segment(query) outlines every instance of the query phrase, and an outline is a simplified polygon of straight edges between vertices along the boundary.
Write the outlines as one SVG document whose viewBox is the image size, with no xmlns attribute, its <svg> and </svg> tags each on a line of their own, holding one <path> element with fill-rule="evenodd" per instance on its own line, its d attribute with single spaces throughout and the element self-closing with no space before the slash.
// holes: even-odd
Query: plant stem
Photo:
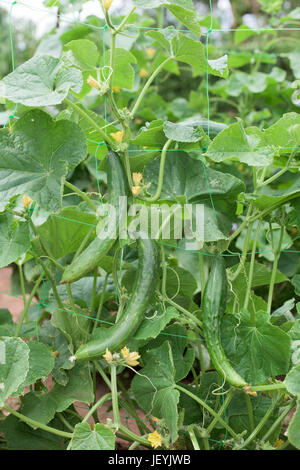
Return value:
<svg viewBox="0 0 300 470">
<path fill-rule="evenodd" d="M 266 441 L 278 427 L 285 417 L 291 410 L 295 405 L 296 403 L 296 398 L 293 398 L 290 403 L 284 410 L 280 415 L 274 422 L 267 432 L 263 437 L 261 440 L 262 441 Z"/>
<path fill-rule="evenodd" d="M 271 277 L 269 289 L 268 300 L 267 307 L 267 311 L 270 315 L 271 312 L 273 296 L 274 287 L 276 278 L 278 263 L 279 260 L 281 247 L 284 233 L 284 226 L 281 226 L 280 237 L 277 249 L 274 252 L 274 259 Z"/>
<path fill-rule="evenodd" d="M 250 435 L 245 441 L 242 447 L 243 448 L 248 447 L 248 446 L 262 429 L 272 414 L 274 410 L 277 405 L 278 401 L 276 398 L 262 419 Z"/>
<path fill-rule="evenodd" d="M 164 173 L 165 164 L 167 152 L 169 148 L 173 141 L 172 139 L 168 139 L 163 148 L 161 155 L 160 167 L 159 169 L 158 184 L 157 189 L 154 195 L 155 196 L 150 197 L 140 198 L 148 202 L 154 202 L 158 200 L 161 194 L 162 188 L 163 187 Z"/>
<path fill-rule="evenodd" d="M 117 380 L 116 369 L 116 365 L 112 364 L 111 367 L 111 385 L 112 403 L 113 409 L 114 423 L 117 429 L 119 429 L 120 425 L 119 405 L 118 401 Z"/>
<path fill-rule="evenodd" d="M 259 220 L 256 230 L 255 234 L 251 256 L 250 266 L 249 269 L 249 273 L 246 292 L 244 303 L 244 308 L 247 309 L 250 297 L 251 290 L 254 271 L 255 258 L 256 254 L 256 248 L 261 224 L 261 220 Z M 255 319 L 252 319 L 254 322 L 255 323 Z"/>
<path fill-rule="evenodd" d="M 263 392 L 279 390 L 286 390 L 286 385 L 282 382 L 280 383 L 271 384 L 267 385 L 251 386 L 250 385 L 249 390 L 252 392 Z"/>
<path fill-rule="evenodd" d="M 108 393 L 101 397 L 92 407 L 88 412 L 84 418 L 83 417 L 82 423 L 87 422 L 90 417 L 94 415 L 94 414 L 97 410 L 99 408 L 106 402 L 110 400 L 111 400 L 112 396 L 111 393 Z"/>
<path fill-rule="evenodd" d="M 243 248 L 242 256 L 238 267 L 234 273 L 231 280 L 233 282 L 239 275 L 244 267 L 245 262 L 247 257 L 249 244 L 250 242 L 250 238 L 253 226 L 253 222 L 250 222 L 247 230 Z"/>
<path fill-rule="evenodd" d="M 228 407 L 235 393 L 235 391 L 236 390 L 232 389 L 228 392 L 228 394 L 224 402 L 219 410 L 217 414 L 218 417 L 222 417 L 222 416 Z M 215 427 L 218 421 L 218 419 L 219 418 L 215 417 L 214 418 L 209 425 L 206 430 L 208 435 L 210 435 L 212 431 Z"/>
<path fill-rule="evenodd" d="M 173 60 L 173 57 L 169 57 L 165 60 L 164 60 L 152 74 L 149 78 L 141 92 L 131 112 L 132 119 L 135 115 L 144 97 L 152 83 L 161 70 L 163 69 L 166 64 Z"/>
<path fill-rule="evenodd" d="M 63 413 L 57 413 L 58 418 L 59 418 L 64 425 L 73 433 L 74 431 L 74 427 L 67 421 L 63 415 Z"/>
<path fill-rule="evenodd" d="M 30 418 L 25 416 L 9 407 L 9 406 L 6 405 L 2 408 L 4 408 L 19 419 L 23 421 L 27 424 L 36 428 L 39 428 L 53 434 L 70 439 L 73 437 L 73 434 L 58 430 L 38 422 Z"/>
<path fill-rule="evenodd" d="M 102 291 L 99 304 L 98 310 L 96 316 L 94 320 L 93 328 L 92 329 L 92 333 L 93 333 L 97 326 L 97 324 L 100 318 L 104 302 L 105 295 L 106 291 L 107 284 L 109 276 L 109 274 L 107 273 L 104 280 Z"/>
<path fill-rule="evenodd" d="M 91 200 L 88 195 L 72 184 L 70 182 L 66 181 L 65 181 L 64 185 L 73 191 L 77 194 L 96 212 L 97 212 L 97 207 Z"/>
<path fill-rule="evenodd" d="M 20 282 L 22 294 L 24 306 L 25 308 L 26 298 L 26 294 L 24 281 L 24 277 L 23 273 L 22 264 L 18 263 L 18 268 L 20 280 Z"/>
<path fill-rule="evenodd" d="M 89 231 L 84 238 L 82 242 L 76 252 L 74 256 L 72 261 L 74 261 L 82 252 L 85 248 L 88 241 L 91 235 L 95 229 L 95 227 L 91 227 Z"/>
<path fill-rule="evenodd" d="M 202 298 L 203 298 L 203 294 L 206 283 L 205 268 L 203 255 L 201 251 L 199 251 L 199 263 L 200 275 L 201 293 Z"/>
<path fill-rule="evenodd" d="M 133 7 L 131 10 L 125 17 L 121 23 L 115 30 L 113 33 L 115 35 L 120 33 L 123 29 L 131 15 L 135 12 L 136 8 L 137 7 Z"/>
<path fill-rule="evenodd" d="M 250 432 L 253 432 L 255 427 L 253 411 L 253 409 L 251 401 L 251 397 L 247 394 L 245 394 L 245 398 L 247 407 L 249 420 Z"/>
<path fill-rule="evenodd" d="M 29 297 L 26 302 L 24 306 L 24 308 L 20 316 L 18 324 L 17 324 L 15 336 L 19 337 L 24 320 L 27 317 L 29 308 L 31 304 L 31 302 L 43 278 L 43 274 L 41 274 L 35 284 L 31 292 Z"/>
<path fill-rule="evenodd" d="M 88 121 L 95 130 L 100 134 L 101 138 L 105 141 L 110 145 L 114 147 L 115 143 L 111 137 L 103 132 L 102 128 L 79 106 L 78 105 L 67 98 L 65 98 L 65 102 L 70 106 L 77 112 L 87 121 Z"/>
<path fill-rule="evenodd" d="M 200 450 L 199 444 L 197 438 L 196 438 L 194 430 L 192 426 L 188 429 L 188 431 L 189 435 L 194 448 L 194 450 Z"/>
<path fill-rule="evenodd" d="M 223 420 L 219 414 L 214 411 L 210 406 L 206 404 L 206 402 L 201 399 L 197 396 L 192 393 L 188 390 L 185 389 L 177 384 L 176 383 L 175 388 L 191 397 L 193 399 L 197 402 L 208 411 L 211 415 L 215 417 L 220 424 L 235 438 L 239 437 L 238 436 L 232 428 Z"/>
</svg>

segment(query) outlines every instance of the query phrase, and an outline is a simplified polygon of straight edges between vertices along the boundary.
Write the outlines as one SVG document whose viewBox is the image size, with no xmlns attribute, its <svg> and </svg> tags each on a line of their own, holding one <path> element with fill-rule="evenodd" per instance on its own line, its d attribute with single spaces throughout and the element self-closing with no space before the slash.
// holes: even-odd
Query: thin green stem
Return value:
<svg viewBox="0 0 300 470">
<path fill-rule="evenodd" d="M 118 27 L 117 27 L 113 33 L 115 35 L 120 33 L 121 32 L 128 21 L 131 15 L 135 12 L 136 8 L 137 7 L 133 7 L 130 11 L 125 17 Z"/>
<path fill-rule="evenodd" d="M 93 312 L 95 303 L 96 291 L 97 287 L 98 273 L 98 266 L 97 266 L 94 271 L 93 284 L 91 297 L 90 304 L 90 309 L 91 313 Z"/>
<path fill-rule="evenodd" d="M 65 181 L 64 185 L 73 191 L 80 196 L 82 200 L 84 200 L 96 213 L 97 211 L 97 206 L 91 200 L 88 195 L 72 184 L 70 182 L 66 181 Z"/>
<path fill-rule="evenodd" d="M 272 414 L 278 403 L 278 399 L 275 399 L 262 419 L 246 440 L 241 448 L 247 448 L 249 445 L 256 437 L 263 428 L 266 423 Z"/>
<path fill-rule="evenodd" d="M 218 416 L 219 417 L 223 417 L 222 416 L 228 407 L 235 393 L 235 391 L 236 390 L 232 389 L 228 392 L 227 396 L 219 410 L 217 414 Z M 214 417 L 214 418 L 209 425 L 206 430 L 206 431 L 209 436 L 217 424 L 218 422 L 218 418 Z"/>
<path fill-rule="evenodd" d="M 254 392 L 263 392 L 281 390 L 286 390 L 286 385 L 282 382 L 279 383 L 271 384 L 255 386 L 251 386 L 249 387 L 249 391 Z"/>
<path fill-rule="evenodd" d="M 54 428 L 50 427 L 30 418 L 25 416 L 6 405 L 2 408 L 4 408 L 10 413 L 27 424 L 34 427 L 34 428 L 38 428 L 53 434 L 70 439 L 72 439 L 73 435 L 73 434 L 58 430 Z"/>
<path fill-rule="evenodd" d="M 90 238 L 92 234 L 95 229 L 95 227 L 91 227 L 89 231 L 86 235 L 82 241 L 82 242 L 76 252 L 74 256 L 72 261 L 73 261 L 82 253 L 86 246 L 86 245 Z"/>
<path fill-rule="evenodd" d="M 97 326 L 99 321 L 104 303 L 105 296 L 107 284 L 109 276 L 108 272 L 105 277 L 101 294 L 99 305 L 92 329 L 92 333 L 93 333 Z"/>
<path fill-rule="evenodd" d="M 23 270 L 22 265 L 21 263 L 17 263 L 18 267 L 19 274 L 20 280 L 21 289 L 23 300 L 24 306 L 25 308 L 26 298 L 26 294 L 24 280 Z"/>
<path fill-rule="evenodd" d="M 238 436 L 235 432 L 223 419 L 204 401 L 194 394 L 188 390 L 176 384 L 175 388 L 189 396 L 197 402 L 204 408 L 213 416 L 214 416 L 221 425 L 235 438 L 239 437 Z"/>
<path fill-rule="evenodd" d="M 33 298 L 39 286 L 43 279 L 43 274 L 41 274 L 35 284 L 24 306 L 24 308 L 20 316 L 18 324 L 17 324 L 15 336 L 19 337 L 22 327 L 25 318 L 27 317 L 29 308 L 31 304 Z"/>
<path fill-rule="evenodd" d="M 74 428 L 66 419 L 63 415 L 62 413 L 57 413 L 58 418 L 59 418 L 66 428 L 68 428 L 72 433 L 74 432 Z"/>
<path fill-rule="evenodd" d="M 258 187 L 262 187 L 268 185 L 276 180 L 285 173 L 289 170 L 290 164 L 293 158 L 296 153 L 296 150 L 293 150 L 290 155 L 286 164 L 285 167 L 266 180 L 259 184 Z"/>
<path fill-rule="evenodd" d="M 201 450 L 197 439 L 194 430 L 192 426 L 190 428 L 189 426 L 188 432 L 193 446 L 194 450 Z"/>
<path fill-rule="evenodd" d="M 250 432 L 253 432 L 255 427 L 254 419 L 253 410 L 251 399 L 252 398 L 248 395 L 250 394 L 245 394 L 245 397 L 248 414 L 249 420 L 249 426 Z"/>
<path fill-rule="evenodd" d="M 280 415 L 273 423 L 261 440 L 261 441 L 265 441 L 271 436 L 273 432 L 277 430 L 278 427 L 281 423 L 285 417 L 292 409 L 295 406 L 296 402 L 296 398 L 293 398 L 289 404 L 290 405 L 286 406 L 284 410 Z"/>
<path fill-rule="evenodd" d="M 119 429 L 121 421 L 120 419 L 119 410 L 118 394 L 117 387 L 117 382 L 116 365 L 112 364 L 111 367 L 111 386 L 112 402 L 114 421 L 114 423 L 117 429 Z"/>
<path fill-rule="evenodd" d="M 254 238 L 252 251 L 251 256 L 249 271 L 249 276 L 248 276 L 246 293 L 244 303 L 244 308 L 247 309 L 250 297 L 253 278 L 255 261 L 256 252 L 256 248 L 261 224 L 261 220 L 259 220 L 256 230 Z"/>
<path fill-rule="evenodd" d="M 108 393 L 101 397 L 90 409 L 82 421 L 83 423 L 88 421 L 89 418 L 94 415 L 95 412 L 106 402 L 110 400 L 111 400 L 112 396 L 111 393 Z"/>
<path fill-rule="evenodd" d="M 271 312 L 273 296 L 274 289 L 277 272 L 277 270 L 280 254 L 281 247 L 283 239 L 284 231 L 284 226 L 281 226 L 280 235 L 278 246 L 274 253 L 274 259 L 271 277 L 269 288 L 268 300 L 267 305 L 267 311 L 270 315 Z"/>
<path fill-rule="evenodd" d="M 201 293 L 203 299 L 203 294 L 206 283 L 205 267 L 203 254 L 201 253 L 203 252 L 199 251 L 199 263 L 200 275 Z"/>
<path fill-rule="evenodd" d="M 152 74 L 147 81 L 138 98 L 131 112 L 132 119 L 135 115 L 143 99 L 152 83 L 161 70 L 165 67 L 166 64 L 173 60 L 173 57 L 169 57 L 165 60 L 164 60 Z"/>
<path fill-rule="evenodd" d="M 248 227 L 247 230 L 244 243 L 241 259 L 238 267 L 232 276 L 231 281 L 232 282 L 239 276 L 242 271 L 244 267 L 245 263 L 248 253 L 249 244 L 253 226 L 253 222 L 251 222 Z"/>
<path fill-rule="evenodd" d="M 111 137 L 103 132 L 102 128 L 79 106 L 78 105 L 67 98 L 65 98 L 65 102 L 70 106 L 78 113 L 87 121 L 91 124 L 91 125 L 100 135 L 102 139 L 110 145 L 114 147 L 115 143 Z"/>
<path fill-rule="evenodd" d="M 154 202 L 158 200 L 161 194 L 162 188 L 163 187 L 164 173 L 165 164 L 167 152 L 169 148 L 173 141 L 172 139 L 168 139 L 164 146 L 161 154 L 161 158 L 159 172 L 157 189 L 155 193 L 152 197 L 148 197 L 142 198 L 144 200 L 148 202 Z"/>
</svg>

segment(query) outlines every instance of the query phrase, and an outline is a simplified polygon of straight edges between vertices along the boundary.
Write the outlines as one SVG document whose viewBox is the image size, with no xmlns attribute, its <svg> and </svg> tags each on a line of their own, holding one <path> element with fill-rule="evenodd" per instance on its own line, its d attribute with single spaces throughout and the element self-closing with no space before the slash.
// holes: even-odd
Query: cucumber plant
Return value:
<svg viewBox="0 0 300 470">
<path fill-rule="evenodd" d="M 214 5 L 208 16 L 202 17 L 191 0 L 165 2 L 133 0 L 129 12 L 119 11 L 112 0 L 94 0 L 101 14 L 89 16 L 80 24 L 68 22 L 64 16 L 72 2 L 45 2 L 45 8 L 57 13 L 57 25 L 42 39 L 33 58 L 18 64 L 0 80 L 0 269 L 13 265 L 12 292 L 24 305 L 16 322 L 8 308 L 0 308 L 0 449 L 115 449 L 117 438 L 129 443 L 127 448 L 182 450 L 248 449 L 300 449 L 299 431 L 300 421 L 300 349 L 299 180 L 300 116 L 294 94 L 299 78 L 299 9 L 291 10 L 282 2 L 260 1 L 260 31 L 249 27 L 237 16 L 237 28 L 223 33 L 218 18 L 218 8 Z M 124 408 L 139 429 L 122 423 L 119 408 Z M 110 392 L 96 399 L 98 384 L 105 383 Z M 84 418 L 79 412 L 79 402 L 88 407 Z M 98 412 L 107 412 L 107 419 L 100 422 Z M 80 0 L 76 4 L 80 10 L 86 1 Z"/>
</svg>

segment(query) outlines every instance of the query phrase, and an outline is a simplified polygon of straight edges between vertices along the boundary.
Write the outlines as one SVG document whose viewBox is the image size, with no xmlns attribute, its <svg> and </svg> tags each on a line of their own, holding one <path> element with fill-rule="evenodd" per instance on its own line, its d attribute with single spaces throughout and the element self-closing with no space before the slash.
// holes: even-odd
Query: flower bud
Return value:
<svg viewBox="0 0 300 470">
<path fill-rule="evenodd" d="M 100 85 L 99 82 L 90 75 L 89 76 L 87 80 L 87 82 L 91 87 L 95 88 L 100 89 Z"/>
<path fill-rule="evenodd" d="M 135 186 L 139 186 L 143 178 L 143 174 L 141 173 L 133 173 L 132 175 L 133 181 Z"/>
<path fill-rule="evenodd" d="M 113 1 L 114 0 L 102 0 L 103 6 L 104 7 L 106 11 L 108 11 Z"/>
<path fill-rule="evenodd" d="M 140 194 L 141 188 L 140 186 L 134 186 L 131 188 L 132 192 L 132 193 L 134 196 L 138 196 Z"/>
<path fill-rule="evenodd" d="M 142 78 L 146 78 L 148 75 L 148 73 L 146 69 L 142 68 L 139 73 L 140 77 Z"/>
<path fill-rule="evenodd" d="M 25 195 L 22 198 L 23 205 L 25 208 L 29 208 L 32 202 L 31 198 L 29 196 Z"/>
<path fill-rule="evenodd" d="M 115 141 L 119 144 L 122 142 L 124 134 L 124 131 L 119 131 L 115 133 L 112 133 L 110 134 Z"/>
</svg>

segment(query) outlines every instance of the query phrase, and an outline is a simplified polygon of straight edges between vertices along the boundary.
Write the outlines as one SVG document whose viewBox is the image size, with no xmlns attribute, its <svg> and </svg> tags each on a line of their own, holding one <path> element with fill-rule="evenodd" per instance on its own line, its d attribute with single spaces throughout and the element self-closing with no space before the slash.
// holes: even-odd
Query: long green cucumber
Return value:
<svg viewBox="0 0 300 470">
<path fill-rule="evenodd" d="M 138 239 L 138 251 L 139 259 L 136 277 L 132 295 L 127 306 L 120 319 L 115 325 L 106 330 L 103 339 L 95 339 L 80 347 L 75 354 L 77 360 L 92 360 L 101 358 L 107 347 L 110 352 L 115 352 L 125 346 L 129 339 L 133 337 L 139 326 L 150 303 L 156 288 L 159 276 L 160 259 L 158 245 L 154 240 L 148 239 Z"/>
<path fill-rule="evenodd" d="M 225 311 L 227 298 L 227 280 L 225 264 L 223 257 L 217 257 L 214 261 L 207 283 L 204 290 L 202 306 L 202 312 L 203 332 L 207 349 L 213 364 L 216 370 L 227 382 L 236 387 L 244 387 L 248 384 L 245 381 L 234 369 L 226 356 L 221 343 L 221 337 L 220 330 L 221 318 Z"/>
<path fill-rule="evenodd" d="M 112 224 L 108 228 L 104 227 L 93 241 L 89 245 L 71 264 L 66 267 L 62 277 L 62 283 L 70 283 L 80 279 L 96 268 L 101 260 L 113 246 L 118 235 L 119 225 L 118 227 L 119 217 L 119 205 L 120 197 L 124 197 L 128 194 L 127 179 L 121 162 L 118 155 L 114 152 L 110 151 L 106 157 L 107 171 L 108 203 L 112 205 L 116 208 L 116 227 Z"/>
</svg>

